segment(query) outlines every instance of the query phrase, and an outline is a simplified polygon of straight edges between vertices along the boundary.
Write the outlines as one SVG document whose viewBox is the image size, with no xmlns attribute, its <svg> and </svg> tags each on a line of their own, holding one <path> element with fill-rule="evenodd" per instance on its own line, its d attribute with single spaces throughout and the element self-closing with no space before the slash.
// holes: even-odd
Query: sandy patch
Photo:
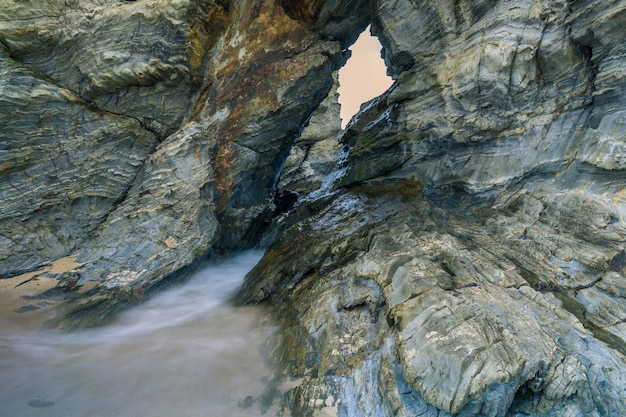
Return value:
<svg viewBox="0 0 626 417">
<path fill-rule="evenodd" d="M 47 273 L 57 274 L 73 270 L 80 266 L 73 257 L 65 257 L 57 260 L 47 266 L 32 272 L 6 279 L 0 279 L 0 332 L 16 328 L 36 330 L 50 317 L 50 311 L 59 301 L 50 300 L 36 297 L 56 285 L 58 280 L 41 276 Z"/>
</svg>

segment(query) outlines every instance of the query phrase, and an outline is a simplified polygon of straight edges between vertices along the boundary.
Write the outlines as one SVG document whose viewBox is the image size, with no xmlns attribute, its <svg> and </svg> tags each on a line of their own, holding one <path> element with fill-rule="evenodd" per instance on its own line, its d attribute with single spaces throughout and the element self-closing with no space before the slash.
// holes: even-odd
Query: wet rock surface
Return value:
<svg viewBox="0 0 626 417">
<path fill-rule="evenodd" d="M 272 243 L 238 295 L 241 303 L 271 303 L 281 325 L 280 340 L 271 342 L 278 370 L 265 398 L 248 401 L 278 404 L 290 415 L 393 416 L 624 416 L 626 392 L 626 288 L 624 246 L 626 239 L 626 184 L 624 180 L 624 37 L 626 9 L 622 1 L 341 1 L 157 1 L 51 1 L 33 8 L 14 1 L 0 13 L 0 119 L 1 270 L 4 277 L 32 270 L 70 254 L 78 264 L 57 276 L 58 286 L 37 297 L 37 305 L 50 298 L 55 326 L 68 327 L 98 324 L 167 283 L 180 278 L 201 259 L 217 251 L 236 250 L 259 240 Z M 395 83 L 387 93 L 365 105 L 340 136 L 340 150 L 334 150 L 333 72 L 344 63 L 346 48 L 370 22 Z"/>
<path fill-rule="evenodd" d="M 284 328 L 284 337 L 275 354 L 283 368 L 276 381 L 277 399 L 297 410 L 314 405 L 318 410 L 336 407 L 340 415 L 623 415 L 624 342 L 612 325 L 594 325 L 592 309 L 582 307 L 580 300 L 588 291 L 597 291 L 617 276 L 607 268 L 608 256 L 598 252 L 595 266 L 577 274 L 576 285 L 559 287 L 550 280 L 559 279 L 561 260 L 551 255 L 528 266 L 520 237 L 502 232 L 502 225 L 511 222 L 511 214 L 494 208 L 492 201 L 443 188 L 422 188 L 420 183 L 405 181 L 363 185 L 342 191 L 307 218 L 287 227 L 248 277 L 248 284 L 240 295 L 243 303 L 268 300 L 277 306 L 277 318 Z M 550 245 L 562 238 L 537 217 L 535 227 L 544 231 L 543 238 L 532 245 Z M 607 309 L 613 311 L 621 303 L 617 297 Z M 585 273 L 592 283 L 583 284 Z M 311 205 L 299 209 L 309 213 Z M 585 252 L 593 249 L 582 243 Z M 580 245 L 571 241 L 561 245 Z"/>
<path fill-rule="evenodd" d="M 68 298 L 66 315 L 60 314 L 54 324 L 74 326 L 100 323 L 120 308 L 139 301 L 162 284 L 179 278 L 209 253 L 241 249 L 255 241 L 271 210 L 269 206 L 281 168 L 304 124 L 333 87 L 333 72 L 345 62 L 344 51 L 367 23 L 367 14 L 351 15 L 358 3 L 327 7 L 321 4 L 310 7 L 302 21 L 292 19 L 283 5 L 272 1 L 218 2 L 200 0 L 119 2 L 113 1 L 50 2 L 31 9 L 16 1 L 2 13 L 3 103 L 2 152 L 3 189 L 1 274 L 6 277 L 29 271 L 70 254 L 82 265 L 61 277 L 55 296 Z M 87 283 L 91 289 L 80 292 Z"/>
<path fill-rule="evenodd" d="M 311 196 L 277 226 L 282 231 L 252 274 L 241 296 L 243 302 L 269 301 L 277 306 L 286 338 L 276 354 L 283 369 L 276 382 L 276 398 L 301 415 L 314 415 L 310 408 L 340 415 L 452 415 L 473 416 L 624 415 L 625 354 L 622 250 L 625 232 L 620 129 L 623 97 L 615 93 L 625 82 L 615 63 L 624 59 L 613 35 L 601 40 L 594 33 L 616 28 L 624 18 L 622 3 L 603 3 L 602 12 L 593 11 L 598 3 L 544 2 L 380 2 L 374 4 L 372 31 L 380 37 L 388 67 L 397 82 L 385 95 L 369 103 L 342 134 L 343 167 L 333 188 Z"/>
</svg>

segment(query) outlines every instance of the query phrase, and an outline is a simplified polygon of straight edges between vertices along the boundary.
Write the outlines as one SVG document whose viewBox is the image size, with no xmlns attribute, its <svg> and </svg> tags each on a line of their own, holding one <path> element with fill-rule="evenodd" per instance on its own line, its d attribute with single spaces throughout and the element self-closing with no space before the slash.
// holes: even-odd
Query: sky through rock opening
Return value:
<svg viewBox="0 0 626 417">
<path fill-rule="evenodd" d="M 357 113 L 362 103 L 378 96 L 388 89 L 392 82 L 391 78 L 386 75 L 386 67 L 381 56 L 381 45 L 377 38 L 371 35 L 368 27 L 359 37 L 351 49 L 352 55 L 345 65 L 339 70 L 339 100 L 341 108 L 342 129 L 349 122 L 353 115 Z"/>
</svg>

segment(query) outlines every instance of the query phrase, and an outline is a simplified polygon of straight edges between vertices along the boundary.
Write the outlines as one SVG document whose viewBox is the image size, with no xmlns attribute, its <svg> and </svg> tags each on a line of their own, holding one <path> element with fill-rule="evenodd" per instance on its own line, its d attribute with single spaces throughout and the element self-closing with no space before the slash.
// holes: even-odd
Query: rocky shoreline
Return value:
<svg viewBox="0 0 626 417">
<path fill-rule="evenodd" d="M 625 163 L 626 7 L 622 0 L 434 1 L 384 0 L 306 1 L 118 0 L 55 0 L 36 5 L 13 0 L 0 13 L 0 273 L 5 283 L 69 256 L 77 263 L 53 276 L 54 288 L 27 287 L 54 317 L 48 324 L 67 329 L 104 324 L 118 311 L 183 278 L 205 258 L 261 244 L 269 248 L 238 295 L 241 303 L 265 303 L 274 307 L 282 330 L 273 352 L 279 368 L 265 398 L 294 416 L 625 416 L 626 404 L 626 200 Z M 348 58 L 347 48 L 369 24 L 383 46 L 383 55 L 394 86 L 367 104 L 342 133 L 337 127 L 336 72 Z"/>
</svg>

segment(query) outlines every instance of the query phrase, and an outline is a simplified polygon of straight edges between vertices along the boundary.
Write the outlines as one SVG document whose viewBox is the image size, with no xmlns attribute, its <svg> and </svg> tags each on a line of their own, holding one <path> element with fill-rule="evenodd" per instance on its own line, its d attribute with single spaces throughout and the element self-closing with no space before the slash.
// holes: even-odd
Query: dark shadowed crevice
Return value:
<svg viewBox="0 0 626 417">
<path fill-rule="evenodd" d="M 368 0 L 347 0 L 339 2 L 324 0 L 305 1 L 299 0 L 278 0 L 278 3 L 289 17 L 302 23 L 310 30 L 317 32 L 326 41 L 339 41 L 343 49 L 347 48 L 354 43 L 358 36 L 371 20 L 371 14 Z"/>
</svg>

